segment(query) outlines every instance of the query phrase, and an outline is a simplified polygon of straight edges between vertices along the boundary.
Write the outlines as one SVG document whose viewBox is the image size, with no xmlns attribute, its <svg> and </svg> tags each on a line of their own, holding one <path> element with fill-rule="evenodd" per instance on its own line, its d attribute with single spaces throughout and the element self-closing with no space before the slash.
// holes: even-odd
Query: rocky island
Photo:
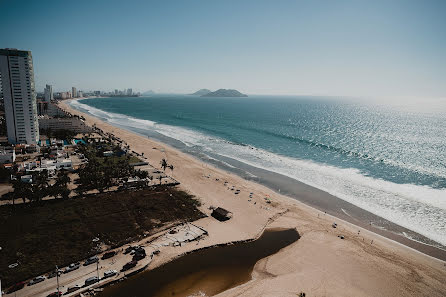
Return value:
<svg viewBox="0 0 446 297">
<path fill-rule="evenodd" d="M 219 89 L 219 90 L 205 94 L 201 95 L 201 97 L 249 97 L 245 94 L 243 94 L 236 90 L 232 89 Z"/>
<path fill-rule="evenodd" d="M 211 93 L 211 90 L 207 89 L 201 89 L 199 90 L 194 93 L 190 94 L 191 95 L 200 96 L 205 95 Z"/>
</svg>

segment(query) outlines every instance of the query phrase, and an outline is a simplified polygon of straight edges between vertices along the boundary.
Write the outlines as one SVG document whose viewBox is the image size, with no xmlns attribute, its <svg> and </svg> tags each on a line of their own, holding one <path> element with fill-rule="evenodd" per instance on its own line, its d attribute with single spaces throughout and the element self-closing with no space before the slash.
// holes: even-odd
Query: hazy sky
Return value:
<svg viewBox="0 0 446 297">
<path fill-rule="evenodd" d="M 250 94 L 299 94 L 385 96 L 446 96 L 446 1 L 391 1 L 338 1 L 334 0 L 320 1 L 242 1 L 208 1 L 129 1 L 98 0 L 80 1 L 0 1 L 0 46 L 31 50 L 33 55 L 37 90 L 41 92 L 45 83 L 53 84 L 55 90 L 69 89 L 72 85 L 84 90 L 100 89 L 105 90 L 131 88 L 142 91 L 152 89 L 158 92 L 191 92 L 201 88 L 234 88 Z"/>
</svg>

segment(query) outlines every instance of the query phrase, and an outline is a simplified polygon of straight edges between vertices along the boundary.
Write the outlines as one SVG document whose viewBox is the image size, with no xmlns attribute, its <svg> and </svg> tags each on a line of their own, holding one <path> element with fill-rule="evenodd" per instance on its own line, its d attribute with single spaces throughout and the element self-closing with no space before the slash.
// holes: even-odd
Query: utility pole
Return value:
<svg viewBox="0 0 446 297">
<path fill-rule="evenodd" d="M 59 291 L 60 293 L 59 288 L 59 270 L 57 264 L 56 266 L 56 271 L 57 287 L 57 296 L 59 296 Z"/>
<path fill-rule="evenodd" d="M 98 268 L 99 264 L 99 260 L 95 263 L 97 263 L 97 273 L 98 283 L 99 281 L 99 272 Z"/>
</svg>

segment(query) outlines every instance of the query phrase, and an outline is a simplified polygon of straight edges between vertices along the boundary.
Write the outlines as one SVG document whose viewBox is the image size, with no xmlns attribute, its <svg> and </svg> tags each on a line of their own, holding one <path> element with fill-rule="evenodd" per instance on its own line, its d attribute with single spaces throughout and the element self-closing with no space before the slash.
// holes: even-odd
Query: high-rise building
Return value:
<svg viewBox="0 0 446 297">
<path fill-rule="evenodd" d="M 132 95 L 132 89 L 130 88 L 128 89 L 127 90 L 127 95 L 130 96 Z"/>
<path fill-rule="evenodd" d="M 36 144 L 39 139 L 39 129 L 37 115 L 37 109 L 32 56 L 30 51 L 25 51 L 14 49 L 0 49 L 0 81 L 3 92 L 7 130 L 8 141 L 13 144 L 21 143 L 32 144 Z"/>
<path fill-rule="evenodd" d="M 44 90 L 45 102 L 50 102 L 54 100 L 52 88 L 52 85 L 49 85 L 47 84 Z"/>
<path fill-rule="evenodd" d="M 72 98 L 77 98 L 77 91 L 75 87 L 72 87 Z"/>
</svg>

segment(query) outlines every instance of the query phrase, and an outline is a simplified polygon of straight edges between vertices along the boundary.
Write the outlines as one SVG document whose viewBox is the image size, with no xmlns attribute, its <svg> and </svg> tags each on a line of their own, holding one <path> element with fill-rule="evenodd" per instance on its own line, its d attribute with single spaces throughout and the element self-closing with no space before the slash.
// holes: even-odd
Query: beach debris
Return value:
<svg viewBox="0 0 446 297">
<path fill-rule="evenodd" d="M 337 228 L 337 223 L 335 221 L 332 225 L 333 228 Z"/>
<path fill-rule="evenodd" d="M 339 235 L 337 236 L 341 239 L 342 239 L 346 238 L 342 235 Z"/>
</svg>

